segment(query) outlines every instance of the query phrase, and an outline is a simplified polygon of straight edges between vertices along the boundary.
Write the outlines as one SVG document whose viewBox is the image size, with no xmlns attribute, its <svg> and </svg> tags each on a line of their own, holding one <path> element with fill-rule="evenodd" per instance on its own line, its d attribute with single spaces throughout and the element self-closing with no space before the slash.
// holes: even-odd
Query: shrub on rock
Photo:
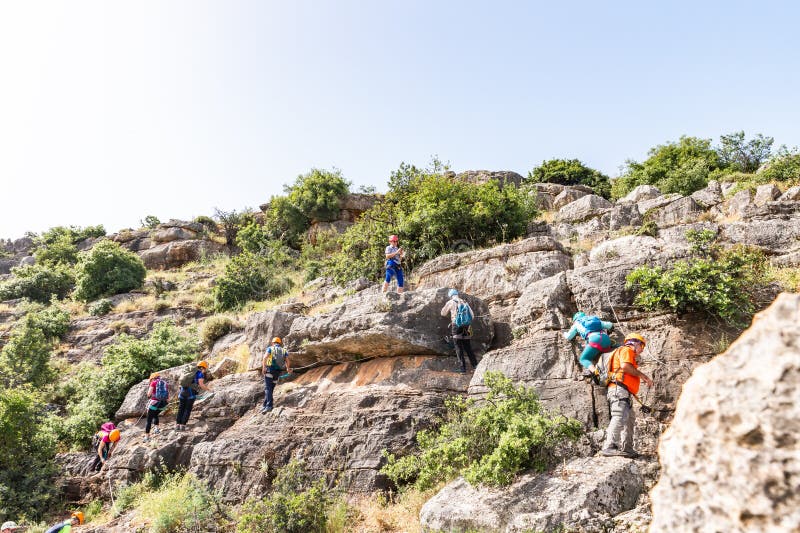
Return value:
<svg viewBox="0 0 800 533">
<path fill-rule="evenodd" d="M 262 300 L 279 296 L 291 289 L 292 283 L 282 268 L 282 260 L 272 255 L 262 255 L 244 251 L 229 262 L 223 275 L 217 278 L 212 294 L 215 309 L 222 311 L 239 307 L 250 300 Z"/>
<path fill-rule="evenodd" d="M 122 248 L 115 242 L 108 240 L 103 240 L 97 244 L 89 251 L 81 253 L 76 268 L 76 288 L 73 296 L 80 300 L 89 301 L 99 296 L 116 294 L 125 292 L 141 287 L 144 281 L 146 269 L 141 259 L 135 254 Z"/>
<path fill-rule="evenodd" d="M 732 325 L 739 325 L 750 320 L 756 308 L 756 291 L 766 283 L 766 271 L 767 261 L 765 255 L 759 249 L 740 245 L 726 250 L 715 243 L 716 235 L 712 230 L 689 231 L 685 234 L 691 243 L 694 257 L 690 260 L 677 262 L 671 268 L 651 267 L 646 266 L 640 267 L 628 274 L 626 288 L 636 288 L 635 304 L 649 310 L 668 309 L 677 313 L 694 312 L 705 312 Z"/>
<path fill-rule="evenodd" d="M 0 300 L 4 300 L 20 298 L 25 298 L 42 303 L 48 303 L 53 298 L 62 299 L 70 293 L 75 285 L 75 277 L 72 271 L 68 266 L 60 265 L 46 266 L 38 264 L 19 267 L 12 269 L 12 278 L 0 284 Z"/>
<path fill-rule="evenodd" d="M 216 341 L 216 340 L 231 332 L 235 325 L 234 320 L 227 316 L 212 316 L 204 321 L 201 331 L 201 341 L 204 347 L 211 349 Z"/>
<path fill-rule="evenodd" d="M 244 505 L 238 519 L 236 533 L 325 533 L 328 520 L 328 514 L 336 501 L 336 497 L 324 478 L 312 480 L 304 470 L 302 461 L 293 460 L 279 470 L 273 485 L 273 492 L 263 499 L 250 499 Z"/>
<path fill-rule="evenodd" d="M 577 439 L 583 431 L 579 421 L 558 415 L 549 415 L 543 408 L 535 392 L 522 386 L 515 387 L 510 379 L 497 372 L 487 372 L 483 378 L 489 391 L 484 400 L 478 401 L 456 396 L 447 402 L 447 413 L 444 424 L 437 429 L 420 431 L 417 436 L 420 452 L 400 458 L 387 453 L 388 463 L 382 470 L 397 485 L 413 483 L 416 488 L 423 490 L 461 475 L 471 484 L 504 485 L 511 483 L 517 473 L 527 469 L 542 471 L 550 465 L 556 447 L 563 442 Z"/>
</svg>

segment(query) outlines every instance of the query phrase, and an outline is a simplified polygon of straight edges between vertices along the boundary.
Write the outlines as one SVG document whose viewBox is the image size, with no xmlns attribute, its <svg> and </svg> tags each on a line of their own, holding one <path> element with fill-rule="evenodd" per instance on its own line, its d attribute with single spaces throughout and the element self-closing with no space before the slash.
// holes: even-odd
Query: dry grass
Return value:
<svg viewBox="0 0 800 533">
<path fill-rule="evenodd" d="M 72 319 L 88 316 L 88 312 L 86 304 L 82 302 L 71 300 L 65 300 L 62 305 L 69 313 Z"/>
<path fill-rule="evenodd" d="M 307 316 L 315 316 L 323 314 L 329 312 L 334 308 L 339 305 L 345 300 L 346 296 L 339 296 L 329 302 L 317 305 L 309 308 L 307 312 Z"/>
<path fill-rule="evenodd" d="M 133 300 L 124 300 L 115 306 L 113 312 L 116 313 L 128 313 L 143 310 L 148 308 L 152 308 L 152 302 L 156 300 L 151 295 Z"/>
<path fill-rule="evenodd" d="M 769 280 L 779 283 L 783 289 L 788 292 L 800 292 L 800 268 L 796 267 L 777 267 L 773 266 L 768 268 L 767 275 Z"/>
<path fill-rule="evenodd" d="M 548 224 L 552 224 L 555 222 L 557 215 L 557 211 L 553 210 L 554 211 L 542 211 L 538 218 Z"/>
<path fill-rule="evenodd" d="M 419 516 L 422 506 L 441 489 L 441 485 L 424 492 L 409 490 L 400 494 L 392 501 L 387 501 L 386 497 L 380 494 L 374 494 L 357 498 L 351 501 L 350 505 L 354 515 L 351 522 L 352 531 L 360 533 L 416 533 L 421 531 Z"/>
</svg>

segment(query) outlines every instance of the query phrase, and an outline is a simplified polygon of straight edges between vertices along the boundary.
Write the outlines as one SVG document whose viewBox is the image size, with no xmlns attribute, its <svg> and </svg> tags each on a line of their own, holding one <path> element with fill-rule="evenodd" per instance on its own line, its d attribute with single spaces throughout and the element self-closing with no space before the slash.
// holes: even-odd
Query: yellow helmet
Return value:
<svg viewBox="0 0 800 533">
<path fill-rule="evenodd" d="M 640 335 L 635 333 L 630 333 L 632 334 L 629 334 L 625 337 L 624 342 L 626 343 L 630 341 L 636 341 L 640 342 L 644 347 L 646 344 L 646 342 L 644 338 Z"/>
<path fill-rule="evenodd" d="M 79 526 L 80 525 L 84 524 L 84 519 L 85 521 L 84 514 L 80 511 L 76 511 L 71 514 L 71 518 L 77 518 L 79 522 Z"/>
<path fill-rule="evenodd" d="M 160 372 L 153 372 L 150 376 L 149 379 L 151 380 L 160 377 Z"/>
<path fill-rule="evenodd" d="M 279 337 L 275 337 L 272 339 L 272 343 L 282 344 L 282 339 Z"/>
<path fill-rule="evenodd" d="M 208 370 L 209 366 L 207 362 L 208 361 L 202 360 L 197 365 L 197 366 L 205 369 Z"/>
</svg>

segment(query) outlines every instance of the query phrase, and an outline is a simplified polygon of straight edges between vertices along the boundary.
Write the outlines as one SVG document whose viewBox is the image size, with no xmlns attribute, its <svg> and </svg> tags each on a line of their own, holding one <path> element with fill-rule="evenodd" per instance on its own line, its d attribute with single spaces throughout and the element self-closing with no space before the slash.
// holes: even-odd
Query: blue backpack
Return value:
<svg viewBox="0 0 800 533">
<path fill-rule="evenodd" d="M 587 316 L 579 319 L 579 323 L 584 327 L 587 333 L 595 332 L 599 332 L 603 331 L 603 327 L 602 322 L 597 316 Z"/>
<path fill-rule="evenodd" d="M 472 313 L 468 305 L 464 302 L 459 302 L 455 319 L 455 326 L 458 327 L 468 326 L 472 324 L 471 323 L 473 318 Z"/>
<path fill-rule="evenodd" d="M 163 378 L 158 378 L 156 382 L 154 398 L 159 401 L 167 401 L 169 398 L 169 394 L 167 382 Z"/>
</svg>

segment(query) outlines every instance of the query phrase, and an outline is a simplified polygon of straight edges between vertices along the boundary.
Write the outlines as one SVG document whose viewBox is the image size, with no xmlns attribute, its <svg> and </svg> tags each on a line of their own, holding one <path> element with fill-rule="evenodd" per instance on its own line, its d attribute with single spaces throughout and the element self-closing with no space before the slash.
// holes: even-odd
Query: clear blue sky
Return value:
<svg viewBox="0 0 800 533">
<path fill-rule="evenodd" d="M 259 205 L 311 167 L 340 169 L 355 185 L 372 184 L 383 190 L 390 172 L 402 161 L 423 165 L 436 153 L 457 171 L 472 169 L 513 170 L 523 174 L 543 160 L 555 157 L 577 158 L 613 176 L 627 158 L 643 159 L 649 148 L 684 134 L 713 138 L 737 130 L 774 136 L 777 144 L 800 145 L 800 4 L 796 2 L 512 2 L 222 1 L 173 1 L 165 2 L 3 2 L 0 6 L 0 236 L 10 238 L 56 225 L 104 224 L 109 232 L 137 224 L 150 213 L 164 220 Z"/>
</svg>

